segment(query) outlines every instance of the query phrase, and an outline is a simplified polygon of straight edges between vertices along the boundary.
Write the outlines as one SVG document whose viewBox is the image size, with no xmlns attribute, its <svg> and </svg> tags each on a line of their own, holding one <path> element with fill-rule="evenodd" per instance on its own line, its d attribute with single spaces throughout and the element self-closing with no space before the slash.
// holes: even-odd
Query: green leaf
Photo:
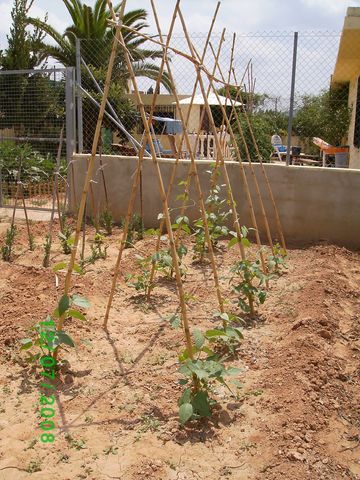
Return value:
<svg viewBox="0 0 360 480">
<path fill-rule="evenodd" d="M 83 273 L 82 269 L 79 265 L 75 263 L 73 268 L 76 273 L 81 274 Z"/>
<path fill-rule="evenodd" d="M 71 347 L 75 347 L 75 344 L 69 335 L 62 331 L 58 331 L 57 334 L 57 338 L 58 342 L 57 342 L 60 346 L 60 344 L 64 344 L 69 346 Z"/>
<path fill-rule="evenodd" d="M 75 293 L 72 297 L 72 303 L 77 306 L 81 308 L 89 308 L 91 305 L 87 299 L 83 297 L 76 294 Z"/>
<path fill-rule="evenodd" d="M 78 310 L 70 309 L 67 313 L 68 316 L 74 318 L 84 321 L 86 321 L 86 317 L 79 311 Z"/>
<path fill-rule="evenodd" d="M 190 403 L 191 395 L 191 388 L 186 388 L 178 401 L 178 405 L 180 406 L 185 403 Z"/>
<path fill-rule="evenodd" d="M 194 411 L 193 410 L 193 406 L 189 403 L 185 403 L 181 405 L 179 409 L 179 416 L 180 422 L 183 426 L 188 420 L 190 420 L 193 415 Z"/>
<path fill-rule="evenodd" d="M 204 344 L 205 340 L 205 338 L 201 331 L 197 329 L 195 331 L 194 329 L 194 334 L 195 344 L 198 349 L 201 349 Z"/>
<path fill-rule="evenodd" d="M 241 240 L 241 244 L 242 243 L 244 247 L 249 247 L 251 246 L 251 242 L 246 238 L 244 236 Z"/>
<path fill-rule="evenodd" d="M 228 244 L 227 247 L 229 249 L 231 248 L 238 243 L 238 239 L 239 238 L 235 237 L 231 239 Z"/>
<path fill-rule="evenodd" d="M 58 272 L 59 271 L 67 268 L 67 264 L 64 262 L 60 262 L 62 263 L 59 263 L 53 267 L 53 271 L 56 272 Z"/>
<path fill-rule="evenodd" d="M 59 316 L 61 317 L 66 311 L 69 308 L 70 304 L 70 299 L 67 295 L 63 295 L 60 300 L 59 303 L 58 308 Z"/>
<path fill-rule="evenodd" d="M 207 330 L 205 334 L 206 338 L 209 338 L 221 336 L 227 336 L 225 332 L 222 330 L 216 329 Z"/>
<path fill-rule="evenodd" d="M 180 328 L 181 324 L 181 319 L 179 315 L 175 314 L 170 318 L 170 324 L 173 329 L 175 329 Z"/>
<path fill-rule="evenodd" d="M 224 312 L 225 313 L 221 313 L 219 316 L 220 318 L 226 322 L 229 322 L 230 320 L 229 316 L 228 314 Z"/>
<path fill-rule="evenodd" d="M 33 345 L 33 343 L 32 339 L 28 338 L 20 340 L 21 345 L 22 343 L 21 350 L 26 350 L 30 349 Z"/>
<path fill-rule="evenodd" d="M 199 392 L 194 395 L 194 397 L 192 403 L 194 409 L 196 413 L 200 415 L 202 417 L 208 417 L 212 414 L 211 413 L 209 402 L 209 398 L 206 392 Z"/>
</svg>

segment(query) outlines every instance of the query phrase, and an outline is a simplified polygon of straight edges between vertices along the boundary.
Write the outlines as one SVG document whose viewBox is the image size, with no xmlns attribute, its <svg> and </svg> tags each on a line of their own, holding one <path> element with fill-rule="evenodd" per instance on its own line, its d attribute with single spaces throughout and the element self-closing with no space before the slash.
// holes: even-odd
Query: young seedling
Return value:
<svg viewBox="0 0 360 480">
<path fill-rule="evenodd" d="M 75 345 L 71 337 L 65 331 L 56 329 L 56 322 L 60 317 L 64 315 L 65 319 L 75 318 L 82 321 L 86 320 L 85 315 L 77 308 L 85 309 L 90 306 L 89 302 L 84 298 L 75 294 L 71 296 L 63 295 L 60 300 L 58 306 L 54 311 L 52 315 L 48 315 L 44 322 L 40 322 L 34 325 L 31 330 L 32 336 L 21 340 L 21 350 L 29 351 L 29 355 L 25 360 L 30 363 L 36 363 L 41 357 L 50 356 L 59 347 L 67 346 L 74 347 Z M 60 264 L 54 268 L 55 272 L 64 267 Z M 35 354 L 33 349 L 35 349 Z"/>
<path fill-rule="evenodd" d="M 228 218 L 233 212 L 227 208 L 227 199 L 221 199 L 221 188 L 225 185 L 218 185 L 213 182 L 208 196 L 205 202 L 206 211 L 206 215 L 211 243 L 214 248 L 216 248 L 220 239 L 228 236 L 229 232 L 227 225 Z M 195 221 L 193 225 L 195 232 L 194 258 L 202 262 L 207 251 L 204 224 L 202 218 Z M 208 171 L 209 174 L 216 177 L 214 171 Z"/>
<path fill-rule="evenodd" d="M 211 345 L 213 343 L 217 351 L 226 353 L 235 354 L 243 338 L 242 330 L 239 326 L 242 322 L 242 318 L 230 313 L 215 312 L 214 318 L 220 320 L 223 324 L 215 328 L 205 331 L 205 336 Z"/>
<path fill-rule="evenodd" d="M 138 255 L 136 256 L 137 260 L 141 270 L 139 274 L 127 274 L 125 278 L 127 285 L 133 288 L 138 292 L 142 292 L 144 296 L 148 296 L 152 289 L 154 285 L 151 280 L 151 267 L 150 269 L 151 261 L 151 257 L 144 258 Z"/>
<path fill-rule="evenodd" d="M 285 251 L 278 242 L 273 247 L 273 254 L 268 257 L 267 261 L 267 265 L 269 272 L 274 273 L 278 275 L 281 275 L 282 269 L 287 269 L 286 259 L 287 255 Z"/>
<path fill-rule="evenodd" d="M 272 277 L 269 275 L 265 275 L 262 270 L 261 265 L 259 260 L 253 261 L 247 259 L 236 262 L 230 270 L 233 275 L 230 281 L 232 290 L 237 296 L 237 305 L 246 313 L 255 314 L 255 310 L 254 305 L 264 304 L 266 297 L 266 291 L 261 287 Z"/>
<path fill-rule="evenodd" d="M 174 271 L 172 258 L 170 250 L 161 250 L 153 255 L 152 254 L 151 260 L 154 265 L 155 263 L 155 270 L 164 273 L 166 277 L 170 279 L 173 278 Z M 182 258 L 187 254 L 187 247 L 181 244 L 177 249 L 177 251 L 180 263 L 179 264 L 182 276 L 185 275 L 186 271 L 185 267 L 181 263 Z"/>
<path fill-rule="evenodd" d="M 12 224 L 6 231 L 5 242 L 3 246 L 1 248 L 2 259 L 5 261 L 9 262 L 11 261 L 11 257 L 12 249 L 16 233 L 16 225 Z"/>
<path fill-rule="evenodd" d="M 71 254 L 71 252 L 72 246 L 74 242 L 73 235 L 73 229 L 71 225 L 65 221 L 62 230 L 63 231 L 59 233 L 59 237 L 62 249 L 63 249 L 63 253 L 67 255 Z"/>
<path fill-rule="evenodd" d="M 36 246 L 34 237 L 31 233 L 30 235 L 29 240 L 29 247 L 30 251 L 34 251 L 35 250 L 35 246 Z"/>
<path fill-rule="evenodd" d="M 180 380 L 180 385 L 186 385 L 186 388 L 182 394 L 178 402 L 179 406 L 179 415 L 180 423 L 184 424 L 190 420 L 197 420 L 203 418 L 210 417 L 214 406 L 217 402 L 211 395 L 216 384 L 225 385 L 231 392 L 231 390 L 225 379 L 239 374 L 241 370 L 234 368 L 226 368 L 220 359 L 206 344 L 207 338 L 198 330 L 194 330 L 194 336 L 195 344 L 193 348 L 193 352 L 194 359 L 189 359 L 189 353 L 187 350 L 178 358 L 181 364 L 179 371 L 185 378 Z M 236 380 L 232 380 L 232 383 L 239 386 Z"/>
<path fill-rule="evenodd" d="M 106 210 L 101 214 L 100 219 L 100 224 L 101 226 L 105 231 L 108 236 L 112 235 L 114 223 L 113 217 L 110 211 Z"/>
<path fill-rule="evenodd" d="M 85 264 L 93 264 L 99 259 L 106 259 L 107 257 L 107 252 L 108 246 L 104 245 L 104 236 L 98 233 L 95 234 L 94 244 L 90 246 L 91 250 L 91 256 L 83 261 L 82 263 Z"/>
<path fill-rule="evenodd" d="M 48 268 L 50 264 L 51 243 L 51 238 L 49 234 L 48 233 L 45 237 L 45 240 L 43 245 L 44 249 L 43 267 Z"/>
</svg>

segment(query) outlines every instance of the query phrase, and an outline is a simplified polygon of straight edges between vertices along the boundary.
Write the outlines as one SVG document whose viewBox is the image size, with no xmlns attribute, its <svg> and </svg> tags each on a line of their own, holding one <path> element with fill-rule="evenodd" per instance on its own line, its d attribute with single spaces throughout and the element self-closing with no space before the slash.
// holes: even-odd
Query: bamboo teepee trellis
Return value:
<svg viewBox="0 0 360 480">
<path fill-rule="evenodd" d="M 204 228 L 206 243 L 210 260 L 220 312 L 224 313 L 224 301 L 219 279 L 218 270 L 209 231 L 203 191 L 200 183 L 196 153 L 197 144 L 200 134 L 200 124 L 196 137 L 195 147 L 192 148 L 187 128 L 196 92 L 199 87 L 204 99 L 204 111 L 208 115 L 216 146 L 216 168 L 222 170 L 237 237 L 240 256 L 244 260 L 246 256 L 242 240 L 241 225 L 223 149 L 222 133 L 217 131 L 208 99 L 209 94 L 213 93 L 218 99 L 223 118 L 223 123 L 227 128 L 235 151 L 244 190 L 256 238 L 263 271 L 267 270 L 252 195 L 231 120 L 234 115 L 239 132 L 241 126 L 235 110 L 235 104 L 229 93 L 231 86 L 241 90 L 240 85 L 231 85 L 231 77 L 234 72 L 233 64 L 235 45 L 233 41 L 228 79 L 224 76 L 219 63 L 224 35 L 224 31 L 216 54 L 210 43 L 210 40 L 220 4 L 217 5 L 201 57 L 192 44 L 180 6 L 180 0 L 177 0 L 166 41 L 164 40 L 154 0 L 150 0 L 158 34 L 158 40 L 135 31 L 139 36 L 160 46 L 163 52 L 157 83 L 159 88 L 165 67 L 172 87 L 172 91 L 183 128 L 177 155 L 175 159 L 170 181 L 167 190 L 164 184 L 158 157 L 154 144 L 151 125 L 156 103 L 158 89 L 156 87 L 150 113 L 146 113 L 139 91 L 133 68 L 131 56 L 125 45 L 122 29 L 130 29 L 121 24 L 126 5 L 126 0 L 122 2 L 118 15 L 114 10 L 111 1 L 107 0 L 112 17 L 110 23 L 115 29 L 114 41 L 111 53 L 100 111 L 79 208 L 74 243 L 65 281 L 65 295 L 69 294 L 79 240 L 81 225 L 85 210 L 87 196 L 91 185 L 101 131 L 101 127 L 107 102 L 112 76 L 112 71 L 119 47 L 122 51 L 122 55 L 125 62 L 138 106 L 145 133 L 142 146 L 139 152 L 134 178 L 132 184 L 120 246 L 112 280 L 111 288 L 103 324 L 107 328 L 111 308 L 115 293 L 121 266 L 121 261 L 142 172 L 145 153 L 145 144 L 149 144 L 150 154 L 158 182 L 158 190 L 162 203 L 163 218 L 156 246 L 156 252 L 160 247 L 161 232 L 165 226 L 174 269 L 181 313 L 188 354 L 192 358 L 193 347 L 184 289 L 177 250 L 177 241 L 173 231 L 169 203 L 177 172 L 177 168 L 181 160 L 182 145 L 185 144 L 190 156 L 190 164 L 186 183 L 188 189 L 190 181 L 194 181 Z M 196 77 L 189 110 L 186 118 L 182 112 L 168 55 L 170 51 L 182 56 L 195 67 Z M 179 51 L 171 46 L 172 34 L 178 17 L 186 38 L 190 54 Z M 247 150 L 247 158 L 256 186 L 256 193 L 262 207 L 261 212 L 266 229 L 269 243 L 272 247 L 272 237 L 258 182 Z M 229 103 L 232 108 L 230 118 L 221 102 L 215 86 L 217 83 L 225 87 Z M 215 62 L 212 73 L 204 63 L 209 44 L 213 50 Z M 58 321 L 58 330 L 62 329 L 64 317 Z M 218 69 L 221 78 L 215 77 Z M 106 190 L 106 202 L 108 206 L 108 194 Z M 244 74 L 249 71 L 249 64 Z M 187 205 L 182 205 L 183 212 Z M 205 80 L 209 84 L 206 89 Z M 262 164 L 262 171 L 266 174 Z M 271 187 L 267 178 L 267 185 Z M 152 278 L 155 273 L 153 267 Z M 245 141 L 242 133 L 241 138 Z"/>
</svg>

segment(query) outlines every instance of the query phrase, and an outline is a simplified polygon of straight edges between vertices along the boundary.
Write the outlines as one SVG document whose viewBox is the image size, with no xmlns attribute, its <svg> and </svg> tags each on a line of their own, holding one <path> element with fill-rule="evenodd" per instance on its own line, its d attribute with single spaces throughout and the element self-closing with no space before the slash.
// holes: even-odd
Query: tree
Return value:
<svg viewBox="0 0 360 480">
<path fill-rule="evenodd" d="M 343 85 L 332 88 L 317 95 L 304 95 L 300 101 L 300 105 L 295 114 L 293 126 L 294 133 L 302 138 L 320 137 L 332 145 L 337 146 L 342 144 L 348 131 L 351 111 L 348 105 L 348 85 Z"/>
<path fill-rule="evenodd" d="M 29 32 L 26 28 L 27 24 L 27 15 L 35 0 L 15 0 L 11 15 L 12 19 L 12 25 L 10 29 L 10 35 L 7 36 L 8 44 L 8 48 L 2 54 L 0 58 L 1 69 L 8 70 L 33 69 L 40 65 L 44 59 L 42 48 L 42 42 L 45 35 L 37 27 L 33 32 Z"/>
<path fill-rule="evenodd" d="M 57 60 L 66 66 L 75 66 L 76 58 L 76 38 L 82 40 L 82 56 L 86 63 L 96 69 L 107 67 L 114 36 L 114 28 L 109 25 L 108 21 L 111 17 L 106 0 L 96 0 L 94 8 L 84 4 L 79 0 L 63 0 L 72 20 L 73 24 L 67 28 L 63 35 L 46 22 L 31 17 L 27 18 L 28 23 L 39 29 L 48 35 L 56 42 L 56 46 L 43 43 L 43 55 Z M 133 65 L 136 76 L 143 76 L 153 79 L 157 79 L 159 67 L 151 61 L 162 57 L 162 51 L 148 49 L 144 47 L 146 40 L 123 28 L 122 32 L 125 44 L 132 58 Z M 138 9 L 127 12 L 124 16 L 123 24 L 139 32 L 149 26 L 146 22 L 147 12 L 143 9 Z M 129 75 L 124 60 L 122 49 L 120 47 L 114 68 L 114 78 L 126 88 Z M 170 88 L 167 74 L 162 76 L 162 81 L 166 88 Z M 118 5 L 115 10 L 119 9 Z"/>
<path fill-rule="evenodd" d="M 26 131 L 39 133 L 44 126 L 45 119 L 48 119 L 49 111 L 53 109 L 55 97 L 48 78 L 40 74 L 34 75 L 27 73 L 5 74 L 0 76 L 0 128 L 13 128 L 16 135 Z M 8 41 L 8 47 L 2 55 L 0 60 L 2 70 L 27 70 L 36 68 L 43 63 L 45 58 L 42 51 L 42 43 L 45 35 L 37 28 L 31 32 L 27 28 L 27 15 L 35 0 L 15 0 L 11 15 L 12 19 Z"/>
</svg>

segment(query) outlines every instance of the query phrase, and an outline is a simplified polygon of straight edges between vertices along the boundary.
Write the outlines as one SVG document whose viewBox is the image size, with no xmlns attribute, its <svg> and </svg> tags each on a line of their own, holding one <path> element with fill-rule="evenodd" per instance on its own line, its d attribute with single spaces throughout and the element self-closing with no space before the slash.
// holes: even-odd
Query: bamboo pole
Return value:
<svg viewBox="0 0 360 480">
<path fill-rule="evenodd" d="M 274 254 L 274 248 L 269 224 L 267 216 L 264 205 L 263 199 L 259 185 L 252 162 L 250 154 L 245 137 L 242 126 L 240 122 L 239 117 L 236 112 L 236 108 L 235 104 L 231 98 L 230 93 L 229 87 L 226 87 L 227 96 L 230 101 L 230 105 L 232 108 L 232 114 L 234 111 L 234 115 L 240 136 L 245 149 L 247 159 L 255 187 L 258 200 L 267 236 L 268 241 L 272 251 Z M 232 65 L 234 56 L 236 35 L 235 33 L 233 37 L 232 50 L 232 60 L 230 64 L 229 74 L 229 78 L 231 77 Z M 223 73 L 219 64 L 218 69 L 221 76 L 225 81 Z M 233 130 L 230 134 L 232 137 L 232 141 L 236 142 Z M 228 125 L 231 125 L 230 121 Z"/>
<path fill-rule="evenodd" d="M 250 133 L 252 140 L 261 168 L 269 194 L 270 199 L 272 204 L 275 215 L 278 235 L 283 249 L 286 254 L 286 243 L 284 235 L 281 221 L 278 209 L 275 200 L 270 182 L 267 174 L 263 164 L 263 160 L 261 155 L 249 117 L 247 113 L 246 109 L 243 109 L 244 116 L 246 120 Z M 241 87 L 238 89 L 239 97 L 241 104 L 242 102 Z M 236 83 L 236 74 L 233 68 L 233 75 Z"/>
<path fill-rule="evenodd" d="M 186 340 L 187 348 L 189 354 L 189 358 L 193 360 L 193 347 L 190 329 L 187 314 L 187 309 L 185 297 L 177 253 L 174 241 L 171 221 L 168 204 L 160 168 L 157 158 L 148 121 L 147 121 L 145 109 L 140 95 L 129 54 L 126 48 L 124 48 L 124 40 L 120 29 L 119 36 L 119 43 L 123 44 L 125 60 L 130 78 L 134 89 L 135 96 L 139 105 L 140 113 L 148 141 L 150 149 L 151 156 L 154 164 L 157 177 L 160 195 L 162 201 L 168 235 L 175 273 L 182 318 L 182 323 Z M 176 7 L 173 17 L 179 11 L 177 2 Z M 113 10 L 111 2 L 107 0 L 110 9 Z"/>
<path fill-rule="evenodd" d="M 86 200 L 90 184 L 93 174 L 96 156 L 99 140 L 101 133 L 101 128 L 110 88 L 113 68 L 116 57 L 118 43 L 121 38 L 122 40 L 121 29 L 121 24 L 116 24 L 115 34 L 107 71 L 104 89 L 104 93 L 101 104 L 99 114 L 95 131 L 90 159 L 88 163 L 88 167 L 80 202 L 76 226 L 75 236 L 65 281 L 65 295 L 68 295 L 70 291 L 73 271 L 76 258 L 77 249 L 79 244 L 80 234 L 82 222 L 85 210 Z M 58 330 L 62 329 L 65 319 L 64 313 L 60 318 L 58 324 Z M 120 17 L 122 21 L 126 4 L 126 0 L 124 0 L 121 6 Z M 56 349 L 54 353 L 54 357 L 57 358 L 58 349 Z"/>
<path fill-rule="evenodd" d="M 194 154 L 191 150 L 189 136 L 186 130 L 184 130 L 186 143 L 190 153 L 191 163 L 195 178 L 195 183 L 197 188 L 199 200 L 201 214 L 204 226 L 204 230 L 206 241 L 208 246 L 210 259 L 212 267 L 215 285 L 219 306 L 221 313 L 224 313 L 224 302 L 222 297 L 216 263 L 210 236 L 203 194 L 198 175 Z M 183 114 L 181 109 L 178 95 L 175 86 L 175 84 L 168 58 L 166 56 L 166 64 L 169 78 L 173 86 L 173 94 L 178 108 L 181 121 L 183 122 L 184 120 Z M 151 3 L 160 41 L 163 42 L 161 29 L 157 13 L 154 2 L 154 0 L 151 0 Z"/>
<path fill-rule="evenodd" d="M 208 94 L 206 93 L 200 70 L 198 69 L 198 73 L 199 82 L 203 97 L 206 109 L 214 136 L 216 146 L 217 154 L 222 165 L 225 182 L 227 187 L 228 197 L 231 205 L 234 227 L 236 231 L 238 239 L 238 245 L 241 257 L 244 261 L 246 257 L 244 246 L 241 241 L 242 236 L 241 233 L 239 218 L 237 213 L 236 204 L 233 196 L 232 189 L 226 166 L 220 144 L 214 121 L 208 100 Z M 179 11 L 179 15 L 187 42 L 190 50 L 195 57 L 196 53 L 195 50 L 191 42 L 184 19 L 180 10 Z M 213 78 L 212 74 L 209 79 Z M 211 90 L 211 85 L 208 86 Z"/>
<path fill-rule="evenodd" d="M 264 256 L 262 250 L 262 246 L 261 242 L 256 218 L 251 195 L 246 176 L 245 170 L 241 160 L 240 152 L 235 140 L 234 145 L 237 156 L 240 169 L 249 205 L 252 221 L 259 250 L 259 255 L 264 273 L 266 273 L 267 269 Z M 235 209 L 235 204 L 232 193 L 230 181 L 228 175 L 223 153 L 221 147 L 210 107 L 205 90 L 202 78 L 199 71 L 200 79 L 200 85 L 212 129 L 214 133 L 215 140 L 217 151 L 224 169 L 226 183 L 228 183 L 230 187 L 229 194 Z M 215 88 L 211 76 L 208 80 L 216 96 L 223 115 L 225 119 L 229 132 L 233 132 L 227 118 L 226 113 Z M 179 15 L 188 44 L 191 52 L 193 52 L 195 57 L 195 49 L 190 39 L 184 19 L 180 9 L 179 11 Z M 240 226 L 239 226 L 238 221 L 235 226 L 237 233 L 239 246 L 242 247 Z"/>
<path fill-rule="evenodd" d="M 146 138 L 144 138 L 139 153 L 139 158 L 136 172 L 134 178 L 126 215 L 122 238 L 115 266 L 111 289 L 109 296 L 103 325 L 106 330 L 108 321 L 116 289 L 116 285 L 120 270 L 122 256 L 125 246 L 130 223 L 136 197 L 137 188 L 139 183 L 142 179 L 142 167 L 145 151 Z M 165 56 L 168 50 L 165 50 L 159 70 L 155 91 L 153 98 L 150 114 L 147 123 L 151 124 L 156 104 L 156 101 L 161 81 L 161 77 L 165 66 Z M 170 44 L 176 19 L 178 5 L 180 0 L 178 0 L 174 12 L 169 31 L 167 40 L 167 44 Z M 141 184 L 140 193 L 142 197 L 142 186 Z"/>
<path fill-rule="evenodd" d="M 49 234 L 50 250 L 51 252 L 52 239 L 53 227 L 55 212 L 55 203 L 58 199 L 57 191 L 59 190 L 59 172 L 60 168 L 61 156 L 63 141 L 64 126 L 63 125 L 61 131 L 60 135 L 59 144 L 57 155 L 57 159 L 56 168 L 54 175 L 52 193 L 52 205 L 50 222 L 49 229 Z M 60 229 L 62 232 L 61 213 L 59 210 L 59 202 L 58 205 L 58 210 Z M 50 265 L 44 265 L 47 267 Z M 50 256 L 50 251 L 49 254 Z"/>
<path fill-rule="evenodd" d="M 100 144 L 99 149 L 99 156 L 100 168 L 105 197 L 106 210 L 107 212 L 109 208 L 108 193 L 105 176 L 104 170 L 104 166 L 102 160 L 102 144 Z"/>
<path fill-rule="evenodd" d="M 190 119 L 191 111 L 196 94 L 198 83 L 198 79 L 196 79 L 191 97 L 187 115 L 185 122 L 183 122 L 183 131 L 181 135 L 178 151 L 168 187 L 167 198 L 169 199 L 171 194 L 176 176 L 177 170 L 185 136 Z M 220 7 L 220 2 L 218 2 L 214 13 L 204 47 L 201 61 L 204 61 L 209 43 Z M 156 253 L 159 252 L 162 234 L 165 222 L 163 218 L 160 224 L 156 247 Z M 192 173 L 192 165 L 190 165 L 187 175 L 187 188 L 190 188 Z M 153 283 L 156 271 L 153 263 L 150 276 L 150 283 Z M 177 231 L 175 238 L 175 246 L 178 247 L 179 231 Z M 184 200 L 180 215 L 183 215 L 185 210 L 184 206 L 185 202 Z M 150 297 L 151 290 L 148 291 L 148 301 Z M 198 128 L 198 134 L 200 133 L 201 123 Z M 194 151 L 196 147 L 198 135 L 197 135 Z M 182 110 L 178 107 L 179 112 Z M 189 152 L 192 151 L 190 147 Z"/>
<path fill-rule="evenodd" d="M 25 217 L 27 229 L 29 243 L 29 247 L 31 251 L 32 249 L 32 237 L 30 229 L 30 225 L 28 216 L 26 204 L 24 195 L 24 191 L 23 184 L 21 184 L 21 188 L 22 200 Z"/>
<path fill-rule="evenodd" d="M 17 173 L 16 181 L 16 185 L 15 202 L 14 204 L 12 218 L 11 227 L 13 227 L 15 222 L 15 217 L 17 205 L 17 200 L 18 202 L 20 184 L 21 174 L 22 167 L 23 157 L 20 157 L 19 164 L 19 169 Z"/>
</svg>

